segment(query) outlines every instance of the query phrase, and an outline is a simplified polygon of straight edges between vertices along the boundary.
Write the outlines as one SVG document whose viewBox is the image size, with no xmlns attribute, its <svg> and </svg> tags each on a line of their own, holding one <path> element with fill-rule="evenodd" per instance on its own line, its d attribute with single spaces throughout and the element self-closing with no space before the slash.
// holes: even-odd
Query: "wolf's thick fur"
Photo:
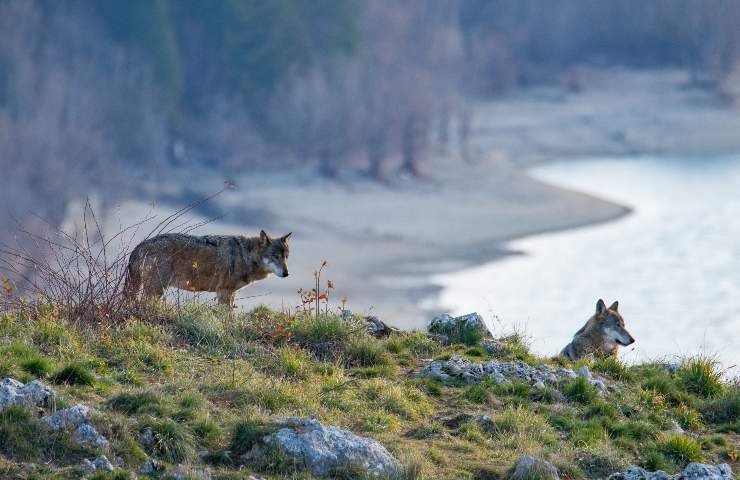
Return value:
<svg viewBox="0 0 740 480">
<path fill-rule="evenodd" d="M 263 279 L 271 273 L 281 277 L 288 277 L 287 259 L 289 252 L 288 243 L 291 233 L 274 240 L 262 230 L 259 237 L 229 236 L 195 236 L 183 234 L 163 234 L 146 240 L 135 247 L 130 256 L 124 291 L 129 298 L 135 299 L 142 286 L 145 298 L 160 298 L 169 286 L 195 292 L 216 292 L 219 305 L 233 305 L 236 291 L 252 282 Z"/>
<path fill-rule="evenodd" d="M 618 311 L 618 302 L 614 302 L 608 309 L 603 300 L 599 298 L 596 308 L 596 312 L 581 329 L 576 332 L 572 341 L 559 353 L 573 361 L 588 355 L 601 356 L 616 355 L 619 345 L 626 346 L 632 344 L 635 340 L 625 328 L 625 323 L 621 315 Z"/>
</svg>

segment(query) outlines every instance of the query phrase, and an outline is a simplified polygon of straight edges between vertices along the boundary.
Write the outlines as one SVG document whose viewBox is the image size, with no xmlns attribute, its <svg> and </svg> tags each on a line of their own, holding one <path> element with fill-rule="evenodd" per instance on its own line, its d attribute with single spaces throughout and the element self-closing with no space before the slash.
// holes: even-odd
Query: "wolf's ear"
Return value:
<svg viewBox="0 0 740 480">
<path fill-rule="evenodd" d="M 612 305 L 609 308 L 609 309 L 614 311 L 618 311 L 619 302 L 618 301 L 614 301 Z"/>
<path fill-rule="evenodd" d="M 281 237 L 281 239 L 284 243 L 288 243 L 288 242 L 292 235 L 292 232 L 291 232 Z"/>
<path fill-rule="evenodd" d="M 260 240 L 263 245 L 268 245 L 270 244 L 272 240 L 268 234 L 263 230 L 261 230 L 260 235 Z"/>
<path fill-rule="evenodd" d="M 606 310 L 606 306 L 604 301 L 602 300 L 604 299 L 600 299 L 597 301 L 596 308 L 596 314 L 600 314 L 604 312 Z"/>
</svg>

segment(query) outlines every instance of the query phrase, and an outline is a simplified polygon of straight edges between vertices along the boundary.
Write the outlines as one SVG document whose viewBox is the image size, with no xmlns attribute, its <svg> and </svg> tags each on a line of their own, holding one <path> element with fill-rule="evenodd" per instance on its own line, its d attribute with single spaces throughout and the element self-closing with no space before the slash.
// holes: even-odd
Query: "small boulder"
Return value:
<svg viewBox="0 0 740 480">
<path fill-rule="evenodd" d="M 139 441 L 142 445 L 147 446 L 151 446 L 154 441 L 154 435 L 153 431 L 150 427 L 146 427 L 140 434 Z"/>
<path fill-rule="evenodd" d="M 490 355 L 496 355 L 506 351 L 506 346 L 499 342 L 492 339 L 488 339 L 481 343 L 481 347 Z"/>
<path fill-rule="evenodd" d="M 594 379 L 590 381 L 592 385 L 597 388 L 597 389 L 601 394 L 605 394 L 608 392 L 608 388 L 604 381 L 600 379 Z"/>
<path fill-rule="evenodd" d="M 105 455 L 101 455 L 94 460 L 92 464 L 96 467 L 96 471 L 108 471 L 110 472 L 114 471 L 114 467 Z"/>
<path fill-rule="evenodd" d="M 684 470 L 683 472 L 675 477 L 675 480 L 733 480 L 733 475 L 731 467 L 727 464 L 720 464 L 715 466 L 697 463 L 690 463 Z"/>
<path fill-rule="evenodd" d="M 150 475 L 154 474 L 163 470 L 164 468 L 158 461 L 152 458 L 150 458 L 144 462 L 140 468 L 140 472 L 146 475 Z"/>
<path fill-rule="evenodd" d="M 664 364 L 664 367 L 668 373 L 672 374 L 676 374 L 680 369 L 681 367 L 680 363 L 673 362 L 669 362 L 669 363 Z"/>
<path fill-rule="evenodd" d="M 448 335 L 438 334 L 437 334 L 429 332 L 427 334 L 428 338 L 438 343 L 443 346 L 446 346 L 450 344 L 450 340 Z"/>
<path fill-rule="evenodd" d="M 167 472 L 167 477 L 177 480 L 212 480 L 212 474 L 210 469 L 205 467 L 191 467 L 184 465 L 179 465 Z"/>
<path fill-rule="evenodd" d="M 728 464 L 722 464 L 714 466 L 697 463 L 689 463 L 682 473 L 672 476 L 661 470 L 651 472 L 637 466 L 630 466 L 626 471 L 615 473 L 609 476 L 607 480 L 733 480 L 732 470 Z"/>
<path fill-rule="evenodd" d="M 37 380 L 24 384 L 12 378 L 6 378 L 0 381 L 0 412 L 5 408 L 14 405 L 19 405 L 29 407 L 45 407 L 51 405 L 52 401 L 56 394 L 49 386 Z"/>
<path fill-rule="evenodd" d="M 88 473 L 93 473 L 97 471 L 105 471 L 112 472 L 116 469 L 114 467 L 105 455 L 101 455 L 93 460 L 85 459 L 83 460 L 82 465 L 83 470 Z"/>
<path fill-rule="evenodd" d="M 75 429 L 83 424 L 88 423 L 90 416 L 90 409 L 84 405 L 78 404 L 70 408 L 61 410 L 60 410 L 49 416 L 43 417 L 41 420 L 54 430 L 69 429 Z"/>
<path fill-rule="evenodd" d="M 369 334 L 377 338 L 381 338 L 389 336 L 394 333 L 398 333 L 398 329 L 390 326 L 386 324 L 377 317 L 375 316 L 366 316 L 365 320 L 367 328 Z"/>
<path fill-rule="evenodd" d="M 263 437 L 264 445 L 277 447 L 297 465 L 301 466 L 317 476 L 325 476 L 344 469 L 360 469 L 368 474 L 396 478 L 398 474 L 398 464 L 395 458 L 378 442 L 372 439 L 358 436 L 351 432 L 334 426 L 325 426 L 316 420 L 300 417 L 290 417 L 281 419 L 276 422 L 281 428 L 274 433 Z M 245 455 L 246 459 L 258 458 L 263 454 L 265 447 L 258 445 Z"/>
<path fill-rule="evenodd" d="M 462 332 L 468 330 L 477 330 L 485 337 L 490 337 L 491 335 L 483 319 L 479 314 L 475 312 L 457 317 L 453 317 L 448 314 L 442 314 L 435 317 L 428 323 L 427 328 L 428 332 L 435 334 L 449 335 L 456 332 Z"/>
<path fill-rule="evenodd" d="M 45 423 L 53 430 L 72 430 L 75 441 L 82 444 L 91 444 L 101 448 L 107 448 L 109 444 L 108 440 L 103 436 L 99 434 L 95 428 L 90 422 L 90 409 L 83 405 L 79 404 L 67 409 L 60 410 L 49 416 L 44 417 L 40 420 Z"/>
<path fill-rule="evenodd" d="M 88 423 L 83 423 L 75 431 L 73 437 L 76 442 L 83 444 L 91 444 L 96 446 L 99 448 L 107 448 L 109 444 L 108 440 L 103 436 L 98 433 L 94 426 Z"/>
<path fill-rule="evenodd" d="M 92 473 L 96 471 L 96 468 L 92 461 L 88 459 L 83 459 L 82 462 L 82 469 L 87 473 Z"/>
<path fill-rule="evenodd" d="M 672 480 L 672 477 L 665 472 L 661 470 L 650 472 L 638 466 L 632 465 L 626 471 L 612 474 L 608 478 L 608 480 Z"/>
<path fill-rule="evenodd" d="M 556 467 L 546 460 L 537 459 L 529 455 L 525 455 L 518 460 L 513 466 L 508 478 L 511 480 L 526 480 L 530 479 L 551 480 L 559 480 L 559 476 Z"/>
</svg>

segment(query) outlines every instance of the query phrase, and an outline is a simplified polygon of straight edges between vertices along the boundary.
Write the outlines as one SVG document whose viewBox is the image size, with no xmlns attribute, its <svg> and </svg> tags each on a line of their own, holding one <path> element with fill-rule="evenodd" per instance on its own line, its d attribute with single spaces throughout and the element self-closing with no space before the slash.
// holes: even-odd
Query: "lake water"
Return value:
<svg viewBox="0 0 740 480">
<path fill-rule="evenodd" d="M 589 193 L 631 207 L 634 213 L 614 222 L 557 233 L 539 235 L 512 242 L 508 247 L 526 253 L 460 272 L 437 276 L 433 281 L 444 286 L 438 303 L 460 314 L 478 310 L 495 331 L 505 331 L 514 326 L 532 336 L 532 350 L 542 354 L 555 354 L 567 343 L 593 312 L 597 298 L 602 297 L 610 304 L 617 299 L 628 329 L 638 342 L 622 350 L 621 356 L 629 362 L 705 353 L 717 355 L 726 367 L 740 363 L 740 155 L 715 158 L 660 158 L 610 159 L 554 164 L 532 170 L 532 176 L 548 183 Z M 728 372 L 733 376 L 739 374 L 737 367 Z"/>
</svg>

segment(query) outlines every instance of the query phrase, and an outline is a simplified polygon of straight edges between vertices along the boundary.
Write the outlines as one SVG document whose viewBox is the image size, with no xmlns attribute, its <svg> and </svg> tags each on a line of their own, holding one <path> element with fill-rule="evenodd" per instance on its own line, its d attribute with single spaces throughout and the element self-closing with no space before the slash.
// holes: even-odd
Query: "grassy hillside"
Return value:
<svg viewBox="0 0 740 480">
<path fill-rule="evenodd" d="M 118 472 L 87 474 L 87 478 L 133 478 L 149 455 L 167 465 L 184 464 L 209 467 L 215 479 L 245 479 L 254 474 L 270 478 L 313 478 L 296 470 L 277 453 L 257 463 L 239 460 L 270 427 L 270 417 L 290 415 L 313 416 L 326 425 L 335 425 L 381 441 L 405 466 L 405 479 L 490 479 L 503 477 L 516 459 L 525 453 L 550 460 L 565 478 L 600 478 L 634 463 L 652 470 L 659 468 L 675 473 L 691 461 L 728 462 L 737 470 L 740 396 L 738 385 L 724 382 L 710 359 L 689 359 L 673 373 L 659 363 L 627 367 L 616 360 L 591 361 L 569 367 L 587 366 L 617 388 L 604 396 L 580 378 L 540 389 L 523 383 L 469 385 L 461 381 L 443 383 L 413 376 L 431 359 L 460 354 L 474 362 L 515 360 L 533 364 L 567 365 L 558 361 L 533 357 L 517 335 L 505 339 L 492 355 L 481 344 L 480 335 L 462 335 L 463 343 L 443 347 L 420 332 L 405 332 L 380 340 L 367 335 L 363 319 L 334 316 L 287 315 L 261 307 L 247 313 L 233 314 L 201 304 L 162 307 L 116 325 L 69 323 L 52 308 L 36 309 L 37 314 L 9 313 L 0 318 L 0 379 L 10 377 L 26 382 L 37 378 L 53 385 L 58 394 L 56 409 L 80 403 L 96 409 L 92 424 L 110 441 L 109 459 L 123 462 Z M 0 478 L 80 478 L 82 459 L 98 455 L 93 449 L 77 445 L 64 433 L 50 433 L 31 410 L 11 406 L 0 413 Z M 141 434 L 151 430 L 155 441 L 142 443 Z"/>
</svg>

